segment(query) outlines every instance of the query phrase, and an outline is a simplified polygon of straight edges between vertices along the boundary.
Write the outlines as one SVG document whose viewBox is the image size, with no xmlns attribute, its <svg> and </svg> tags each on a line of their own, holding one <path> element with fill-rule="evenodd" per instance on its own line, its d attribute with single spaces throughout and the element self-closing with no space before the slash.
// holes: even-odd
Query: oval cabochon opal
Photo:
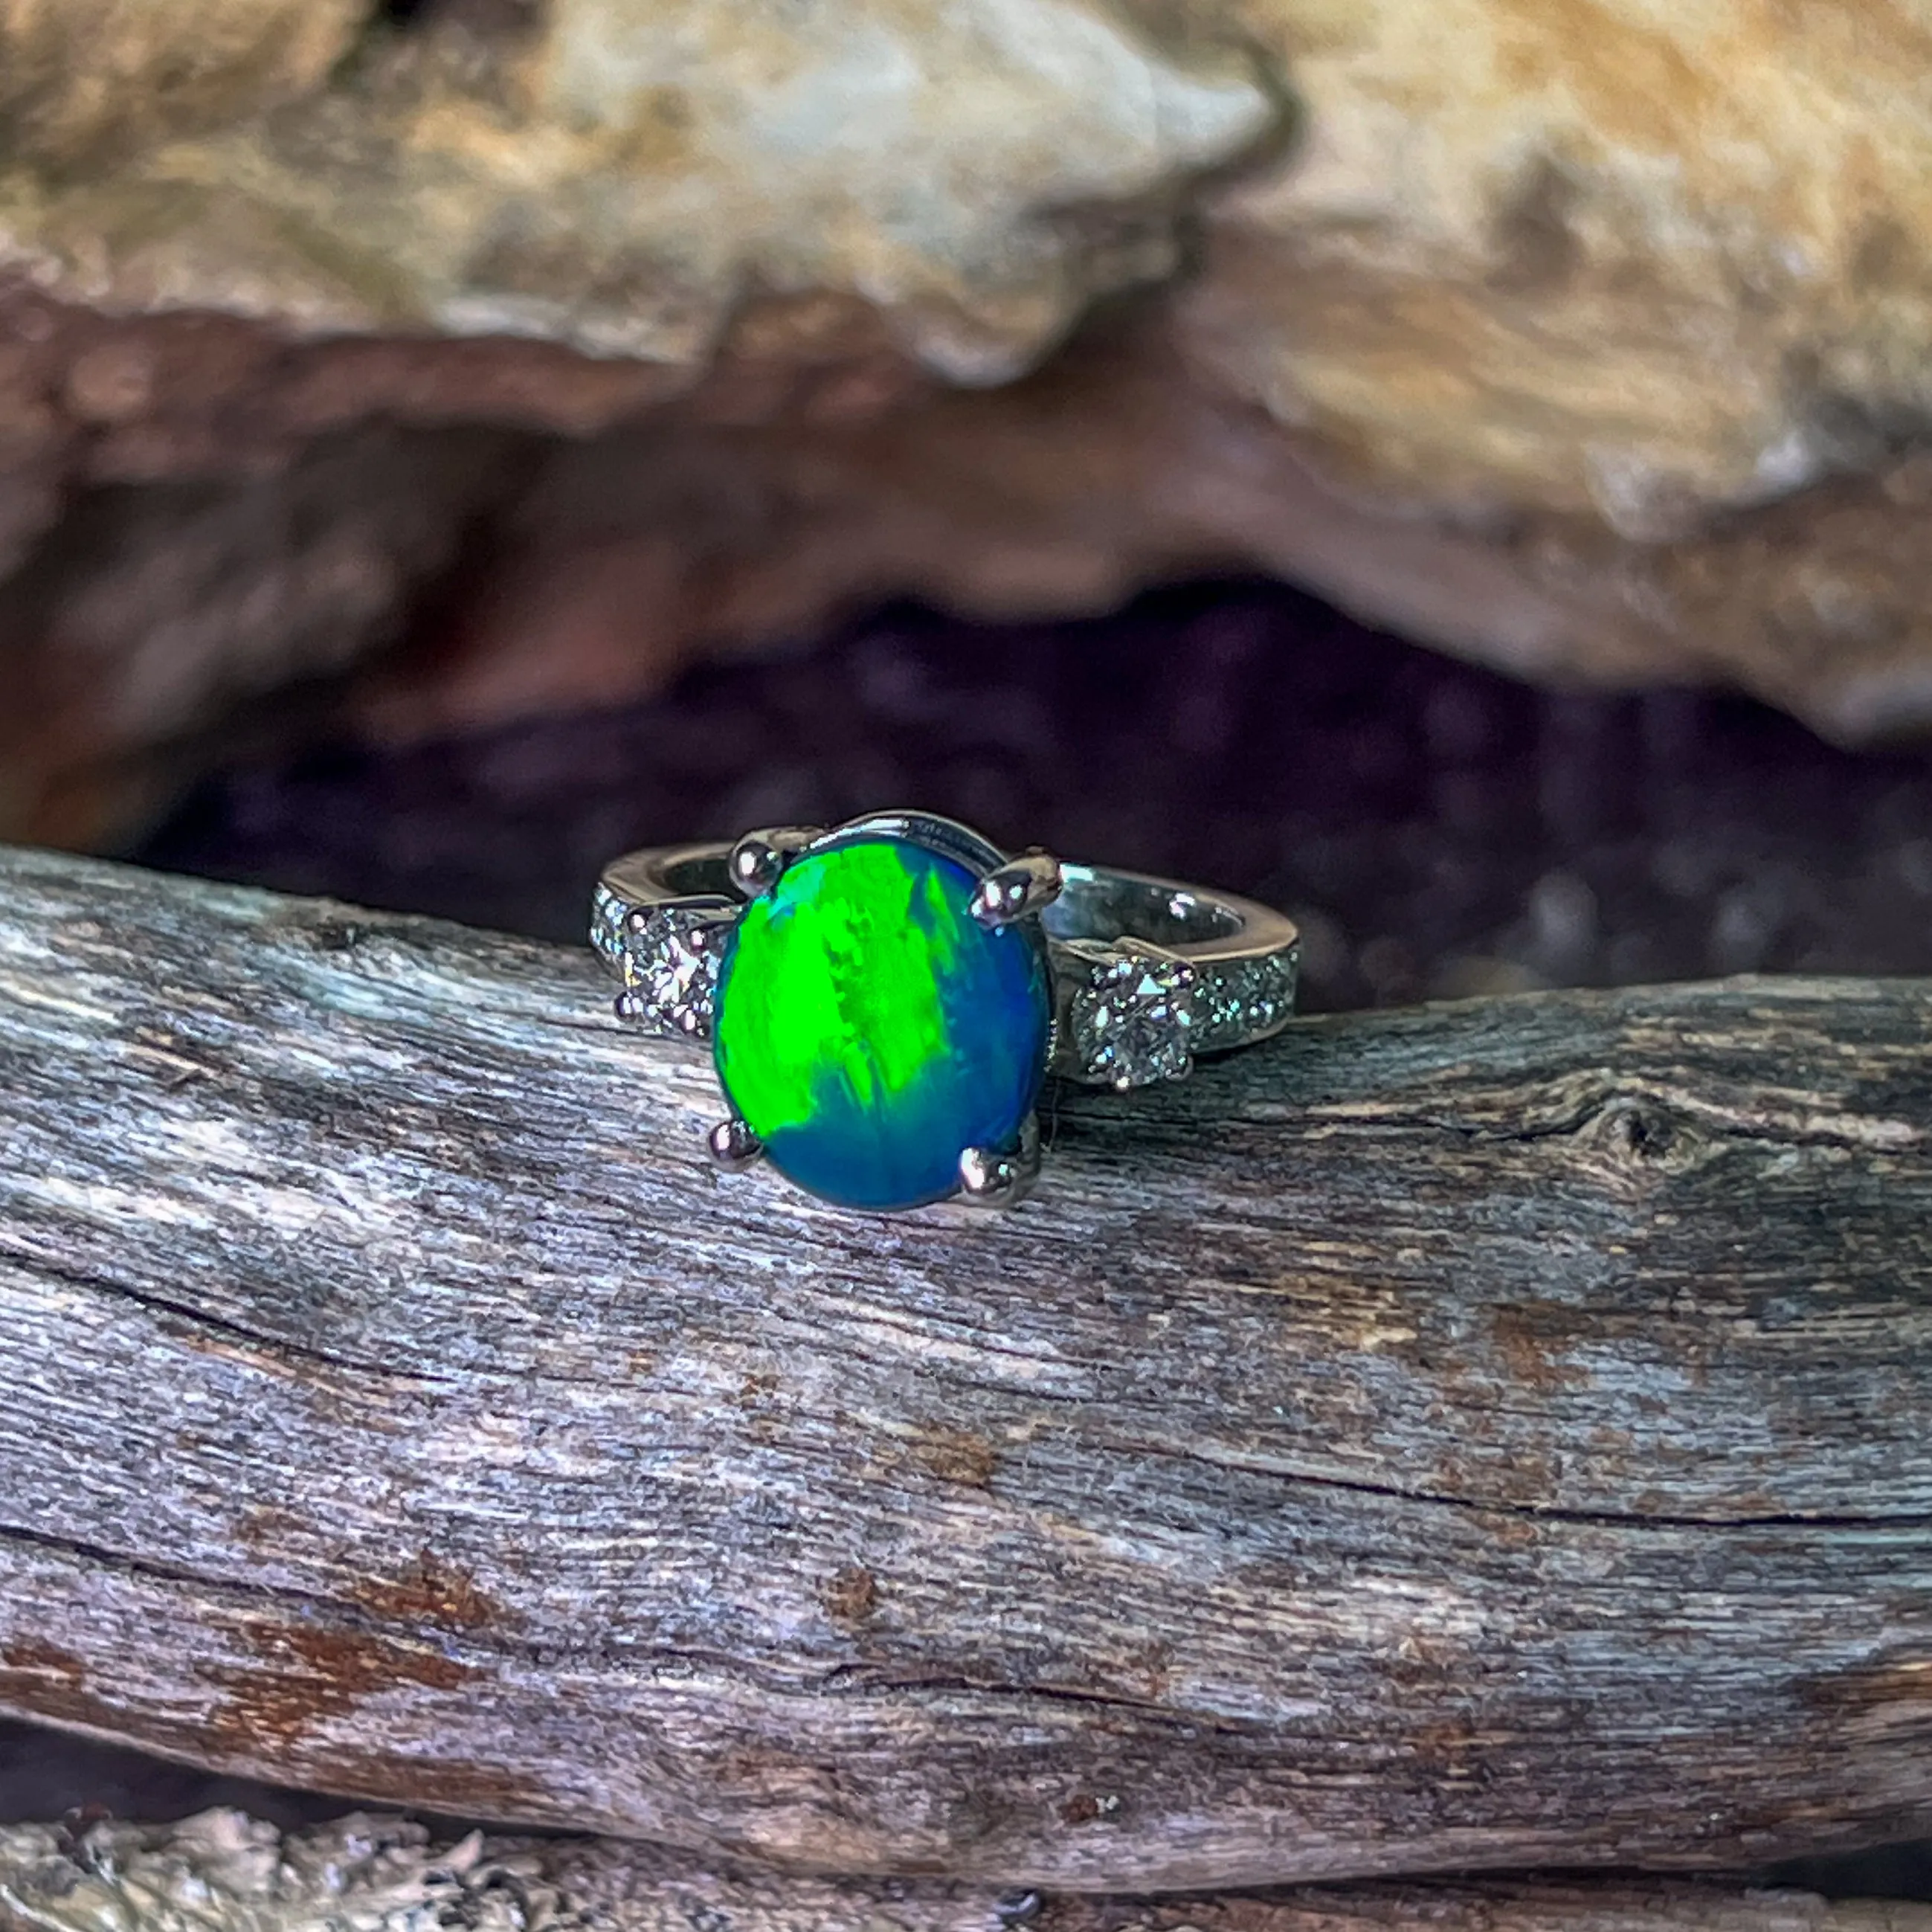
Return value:
<svg viewBox="0 0 1932 1932">
<path fill-rule="evenodd" d="M 802 854 L 741 916 L 721 967 L 714 1035 L 716 1066 L 726 1096 L 781 1173 L 814 1194 L 848 1208 L 901 1210 L 939 1198 L 957 1190 L 960 1153 L 969 1147 L 1011 1148 L 1039 1094 L 1046 1058 L 1051 1006 L 1041 944 L 1026 928 L 983 928 L 968 910 L 978 875 L 957 861 L 906 838 L 867 834 Z"/>
</svg>

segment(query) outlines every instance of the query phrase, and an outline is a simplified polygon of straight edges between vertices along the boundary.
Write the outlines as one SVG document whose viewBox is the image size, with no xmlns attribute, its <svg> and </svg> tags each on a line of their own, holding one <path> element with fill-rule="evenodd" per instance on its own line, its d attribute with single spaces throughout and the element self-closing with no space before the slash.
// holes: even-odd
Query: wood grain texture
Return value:
<svg viewBox="0 0 1932 1932">
<path fill-rule="evenodd" d="M 1264 1896 L 1197 1895 L 1163 1900 L 1008 1893 L 940 1881 L 832 1877 L 747 1866 L 651 1846 L 605 1840 L 438 1836 L 406 1818 L 356 1814 L 301 1832 L 283 1832 L 235 1810 L 214 1810 L 166 1826 L 99 1820 L 81 1827 L 0 1825 L 0 1926 L 14 1932 L 386 1932 L 452 1926 L 469 1932 L 1932 1932 L 1932 1906 L 1894 1900 L 1830 1901 L 1807 1891 L 1703 1881 L 1537 1878 L 1448 1882 L 1381 1882 L 1282 1889 Z"/>
<path fill-rule="evenodd" d="M 0 858 L 0 1708 L 287 1784 L 838 1870 L 1133 1892 L 1528 1863 L 1724 1864 L 1932 1832 L 1932 986 L 1798 980 L 1533 998 L 1321 1021 L 1143 1097 L 1066 1096 L 1039 1196 L 1004 1219 L 952 1205 L 887 1220 L 822 1209 L 764 1175 L 715 1177 L 699 1152 L 716 1102 L 706 1066 L 616 1028 L 588 953 L 27 853 Z"/>
</svg>

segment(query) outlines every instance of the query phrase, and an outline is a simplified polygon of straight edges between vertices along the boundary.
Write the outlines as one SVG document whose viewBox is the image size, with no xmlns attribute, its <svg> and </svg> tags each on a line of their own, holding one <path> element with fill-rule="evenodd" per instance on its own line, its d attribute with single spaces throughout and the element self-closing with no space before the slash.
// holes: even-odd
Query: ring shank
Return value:
<svg viewBox="0 0 1932 1932">
<path fill-rule="evenodd" d="M 1053 939 L 1111 944 L 1123 938 L 1138 939 L 1193 960 L 1252 959 L 1294 946 L 1298 929 L 1286 916 L 1255 901 L 1130 872 L 1070 862 L 1063 865 L 1061 895 L 1042 914 L 1043 926 Z M 644 907 L 700 898 L 736 904 L 728 872 L 729 845 L 709 843 L 637 850 L 614 860 L 604 869 L 602 883 L 608 891 L 632 907 Z"/>
<path fill-rule="evenodd" d="M 730 848 L 724 844 L 706 843 L 632 851 L 611 861 L 602 871 L 602 887 L 634 908 L 654 905 L 691 898 L 713 898 L 736 903 L 739 896 L 733 890 L 728 867 Z"/>
<path fill-rule="evenodd" d="M 1292 1014 L 1299 962 L 1298 932 L 1292 922 L 1274 909 L 1238 896 L 1122 870 L 1066 862 L 1061 866 L 1062 891 L 1040 914 L 1058 994 L 1092 978 L 1096 962 L 1166 956 L 1191 968 L 1188 1045 L 1193 1052 L 1216 1052 L 1252 1042 L 1279 1030 Z M 730 884 L 728 844 L 707 843 L 634 850 L 605 867 L 597 894 L 592 941 L 612 970 L 626 975 L 626 921 L 656 908 L 678 908 L 713 920 L 734 919 L 743 902 Z M 1055 1056 L 1055 1070 L 1074 1078 L 1094 1078 L 1065 1047 Z"/>
<path fill-rule="evenodd" d="M 1294 949 L 1298 938 L 1297 928 L 1285 916 L 1256 902 L 1136 873 L 1070 862 L 1062 866 L 1062 893 L 1041 915 L 1049 937 L 1059 940 L 1088 940 L 1108 945 L 1123 939 L 1137 939 L 1198 963 L 1254 959 Z"/>
</svg>

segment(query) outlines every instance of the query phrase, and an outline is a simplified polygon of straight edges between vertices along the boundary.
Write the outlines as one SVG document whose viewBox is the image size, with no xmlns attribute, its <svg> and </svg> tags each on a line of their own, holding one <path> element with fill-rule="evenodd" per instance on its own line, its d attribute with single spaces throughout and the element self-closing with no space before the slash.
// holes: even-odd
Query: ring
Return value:
<svg viewBox="0 0 1932 1932">
<path fill-rule="evenodd" d="M 1124 1090 L 1189 1074 L 1196 1056 L 1247 1045 L 1280 1031 L 1292 1015 L 1298 966 L 1298 932 L 1282 914 L 1247 899 L 1123 871 L 1063 862 L 1038 849 L 1011 857 L 966 826 L 928 814 L 889 812 L 835 826 L 764 829 L 736 842 L 633 851 L 606 867 L 594 897 L 591 943 L 624 986 L 615 1004 L 620 1019 L 659 1034 L 710 1043 L 729 1114 L 708 1136 L 712 1160 L 730 1172 L 762 1158 L 806 1192 L 844 1208 L 898 1211 L 958 1194 L 986 1204 L 1010 1205 L 1030 1187 L 1040 1166 L 1036 1105 L 1046 1075 Z"/>
</svg>

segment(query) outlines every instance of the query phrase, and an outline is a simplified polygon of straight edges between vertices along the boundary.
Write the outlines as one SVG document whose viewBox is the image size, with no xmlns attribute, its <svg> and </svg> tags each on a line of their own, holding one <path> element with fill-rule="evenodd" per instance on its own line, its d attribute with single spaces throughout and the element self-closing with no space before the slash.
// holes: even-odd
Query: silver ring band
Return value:
<svg viewBox="0 0 1932 1932">
<path fill-rule="evenodd" d="M 1058 896 L 1041 910 L 1056 1019 L 1050 1070 L 1066 1079 L 1126 1088 L 1186 1074 L 1195 1056 L 1251 1045 L 1279 1031 L 1292 1017 L 1300 958 L 1295 925 L 1274 909 L 1232 894 L 1117 869 L 1063 862 Z M 626 1017 L 662 1034 L 704 1040 L 712 1031 L 718 960 L 745 902 L 732 881 L 730 844 L 709 843 L 634 850 L 605 867 L 593 902 L 591 944 L 626 987 Z"/>
</svg>

